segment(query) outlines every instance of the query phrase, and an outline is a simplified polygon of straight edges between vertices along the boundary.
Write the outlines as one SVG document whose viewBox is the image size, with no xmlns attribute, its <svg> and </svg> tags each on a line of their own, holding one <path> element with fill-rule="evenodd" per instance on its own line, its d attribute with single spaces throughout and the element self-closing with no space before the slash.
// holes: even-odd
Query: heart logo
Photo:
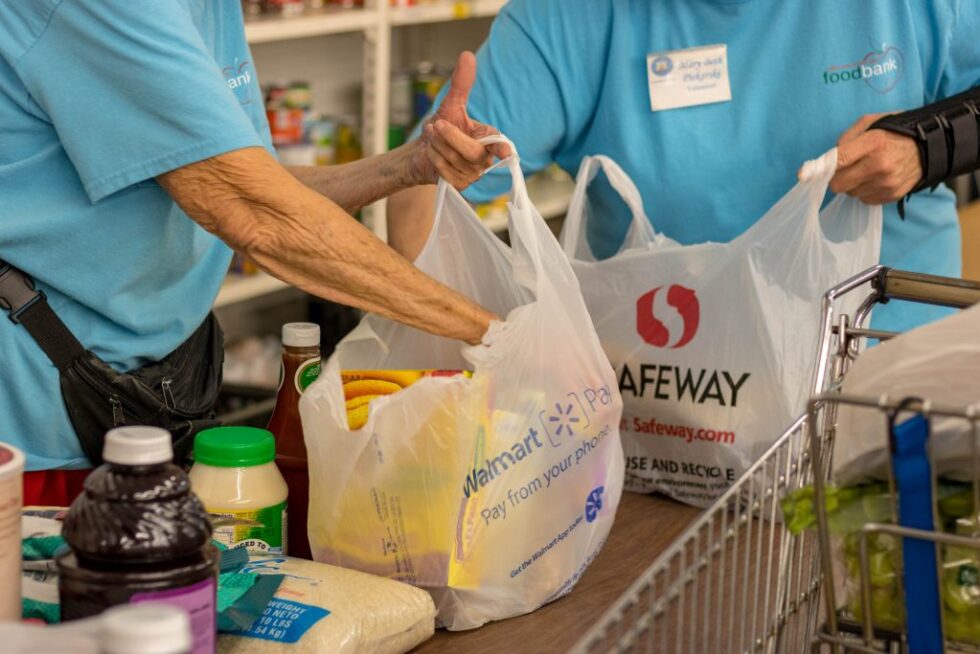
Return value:
<svg viewBox="0 0 980 654">
<path fill-rule="evenodd" d="M 895 88 L 904 74 L 904 55 L 896 46 L 888 46 L 867 53 L 859 65 L 862 78 L 869 87 L 880 94 L 886 94 Z"/>
</svg>

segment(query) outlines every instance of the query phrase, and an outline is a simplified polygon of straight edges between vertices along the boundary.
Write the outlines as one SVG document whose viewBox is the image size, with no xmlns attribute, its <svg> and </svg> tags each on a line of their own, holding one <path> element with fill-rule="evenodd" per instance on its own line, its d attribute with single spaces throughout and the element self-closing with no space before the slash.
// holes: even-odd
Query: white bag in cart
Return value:
<svg viewBox="0 0 980 654">
<path fill-rule="evenodd" d="M 625 406 L 621 426 L 626 460 L 626 489 L 641 492 L 660 491 L 687 503 L 706 507 L 770 446 L 790 421 L 804 409 L 813 371 L 822 295 L 830 287 L 878 262 L 881 233 L 882 210 L 847 197 L 835 197 L 821 212 L 820 208 L 836 166 L 836 149 L 804 165 L 804 178 L 758 221 L 734 241 L 683 246 L 655 232 L 646 217 L 637 188 L 619 166 L 603 155 L 584 159 L 562 235 L 563 247 L 572 264 L 602 343 L 614 367 Z M 632 212 L 632 223 L 621 251 L 607 260 L 595 261 L 584 238 L 585 220 L 601 220 L 603 216 L 587 216 L 586 188 L 601 167 Z"/>
<path fill-rule="evenodd" d="M 623 458 L 618 429 L 622 407 L 613 372 L 601 348 L 570 265 L 529 199 L 516 155 L 507 162 L 514 178 L 513 199 L 509 206 L 512 250 L 492 235 L 457 191 L 440 181 L 434 228 L 416 266 L 507 319 L 493 324 L 480 347 L 468 347 L 371 315 L 338 345 L 319 378 L 303 395 L 301 409 L 310 468 L 309 536 L 315 559 L 407 582 L 430 590 L 439 611 L 437 622 L 451 629 L 464 629 L 531 611 L 569 591 L 605 542 L 623 489 Z M 349 430 L 340 373 L 344 369 L 433 369 L 473 369 L 473 377 L 426 377 L 395 394 L 372 400 L 366 425 L 355 433 Z"/>
</svg>

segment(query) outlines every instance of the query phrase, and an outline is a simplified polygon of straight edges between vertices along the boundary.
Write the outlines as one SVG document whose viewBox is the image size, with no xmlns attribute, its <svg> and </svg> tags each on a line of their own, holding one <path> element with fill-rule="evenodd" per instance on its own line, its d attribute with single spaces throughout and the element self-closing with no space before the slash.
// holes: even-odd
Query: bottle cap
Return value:
<svg viewBox="0 0 980 654">
<path fill-rule="evenodd" d="M 244 467 L 262 465 L 273 461 L 275 457 L 275 439 L 271 432 L 258 428 L 238 426 L 209 428 L 197 434 L 194 443 L 194 459 L 196 463 L 218 467 Z"/>
<path fill-rule="evenodd" d="M 320 329 L 319 325 L 313 323 L 298 322 L 284 324 L 282 330 L 282 341 L 284 346 L 293 347 L 314 347 L 320 345 Z"/>
<path fill-rule="evenodd" d="M 173 459 L 172 437 L 169 432 L 161 428 L 145 426 L 128 426 L 112 429 L 106 434 L 103 452 L 103 457 L 107 462 L 124 465 L 151 465 L 168 462 Z"/>
<path fill-rule="evenodd" d="M 192 645 L 191 627 L 189 617 L 185 611 L 175 606 L 159 603 L 145 603 L 137 605 L 124 605 L 113 608 L 105 612 L 102 617 L 102 645 L 104 654 L 185 654 L 191 651 Z"/>
</svg>

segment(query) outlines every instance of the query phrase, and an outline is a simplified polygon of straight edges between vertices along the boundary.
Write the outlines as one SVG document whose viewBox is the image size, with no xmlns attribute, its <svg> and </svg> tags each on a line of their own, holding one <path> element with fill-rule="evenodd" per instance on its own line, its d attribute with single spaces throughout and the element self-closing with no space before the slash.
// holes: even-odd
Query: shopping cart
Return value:
<svg viewBox="0 0 980 654">
<path fill-rule="evenodd" d="M 908 273 L 879 266 L 860 274 L 829 291 L 823 301 L 822 326 L 813 391 L 814 398 L 805 414 L 794 422 L 763 455 L 646 570 L 572 649 L 574 653 L 593 654 L 601 652 L 752 653 L 803 652 L 827 647 L 845 651 L 886 652 L 902 641 L 900 634 L 878 638 L 871 625 L 839 618 L 833 584 L 822 585 L 822 578 L 830 578 L 830 543 L 826 531 L 809 530 L 792 536 L 782 523 L 779 500 L 791 492 L 813 484 L 815 493 L 823 493 L 829 472 L 838 405 L 843 401 L 870 406 L 869 410 L 891 410 L 895 405 L 858 398 L 844 398 L 839 392 L 840 382 L 868 339 L 886 340 L 896 335 L 865 326 L 875 304 L 896 300 L 964 308 L 980 302 L 980 283 Z M 871 291 L 851 316 L 840 310 L 842 302 L 855 307 L 854 294 Z M 933 405 L 932 413 L 957 413 L 966 417 L 966 410 Z M 905 533 L 894 525 L 871 525 L 895 533 Z M 927 537 L 946 542 L 947 535 L 929 533 Z M 822 498 L 815 497 L 816 505 L 822 508 Z"/>
</svg>

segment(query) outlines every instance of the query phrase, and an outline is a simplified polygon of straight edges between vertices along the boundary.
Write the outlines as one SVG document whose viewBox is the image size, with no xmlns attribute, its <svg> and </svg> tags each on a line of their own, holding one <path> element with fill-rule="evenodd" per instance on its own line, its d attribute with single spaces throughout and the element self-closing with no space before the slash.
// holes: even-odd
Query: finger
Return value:
<svg viewBox="0 0 980 654">
<path fill-rule="evenodd" d="M 838 141 L 838 146 L 842 145 L 856 138 L 866 131 L 871 125 L 885 114 L 881 113 L 875 114 L 868 114 L 861 117 L 849 128 L 841 136 Z"/>
<path fill-rule="evenodd" d="M 435 123 L 434 128 L 443 141 L 458 153 L 468 162 L 475 165 L 486 166 L 490 155 L 486 147 L 474 139 L 468 136 L 456 127 L 444 120 L 440 120 Z"/>
<path fill-rule="evenodd" d="M 882 140 L 882 132 L 879 130 L 873 130 L 870 132 L 866 132 L 838 147 L 837 159 L 837 163 L 836 167 L 838 171 L 848 168 L 867 156 L 873 151 L 879 148 L 883 145 Z"/>
<path fill-rule="evenodd" d="M 848 194 L 869 205 L 880 205 L 889 203 L 893 200 L 887 192 L 883 190 L 875 180 L 870 180 L 859 185 Z"/>
<path fill-rule="evenodd" d="M 831 180 L 830 189 L 836 193 L 846 193 L 851 194 L 861 185 L 874 180 L 878 172 L 874 160 L 870 157 L 865 156 L 853 164 L 843 169 L 839 169 Z"/>
<path fill-rule="evenodd" d="M 448 109 L 460 109 L 465 110 L 469 94 L 476 77 L 476 59 L 472 52 L 466 51 L 460 53 L 451 81 L 449 89 L 443 101 L 443 105 Z"/>
<path fill-rule="evenodd" d="M 495 136 L 499 135 L 499 131 L 488 125 L 471 121 L 471 128 L 470 135 L 476 139 L 481 139 L 490 136 Z M 504 159 L 512 155 L 512 151 L 509 145 L 505 143 L 496 143 L 486 145 L 487 149 L 498 159 Z"/>
<path fill-rule="evenodd" d="M 478 164 L 473 164 L 463 159 L 461 155 L 439 138 L 435 138 L 430 144 L 430 151 L 445 161 L 460 175 L 479 175 L 482 171 L 484 167 L 482 163 Z"/>
<path fill-rule="evenodd" d="M 440 177 L 444 179 L 456 189 L 461 190 L 467 187 L 473 178 L 468 177 L 462 174 L 448 162 L 436 153 L 432 152 L 430 155 L 430 160 L 435 167 Z"/>
<path fill-rule="evenodd" d="M 474 163 L 465 159 L 453 148 L 444 141 L 437 138 L 429 145 L 432 149 L 449 163 L 462 174 L 467 175 L 478 175 L 488 166 L 484 161 Z M 489 160 L 489 153 L 487 157 Z"/>
</svg>

